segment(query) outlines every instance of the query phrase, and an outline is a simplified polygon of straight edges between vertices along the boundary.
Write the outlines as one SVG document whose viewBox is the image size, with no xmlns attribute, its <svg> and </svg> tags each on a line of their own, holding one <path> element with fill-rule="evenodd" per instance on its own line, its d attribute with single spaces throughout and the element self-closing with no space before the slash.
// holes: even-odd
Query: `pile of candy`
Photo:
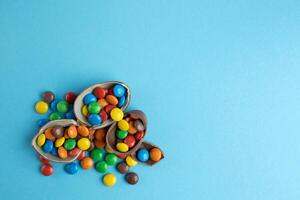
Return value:
<svg viewBox="0 0 300 200">
<path fill-rule="evenodd" d="M 130 184 L 135 184 L 139 181 L 139 177 L 135 172 L 130 172 L 130 168 L 135 166 L 139 161 L 151 166 L 164 158 L 163 152 L 156 146 L 143 141 L 145 135 L 147 130 L 147 123 L 146 118 L 141 111 L 132 111 L 124 114 L 122 110 L 126 109 L 130 99 L 130 92 L 127 86 L 124 88 L 124 83 L 116 82 L 108 82 L 101 84 L 97 84 L 90 87 L 88 92 L 85 91 L 77 96 L 74 92 L 68 92 L 65 96 L 63 101 L 56 98 L 53 92 L 47 91 L 42 94 L 42 100 L 36 103 L 35 108 L 36 112 L 40 114 L 46 114 L 50 109 L 51 111 L 48 118 L 40 119 L 38 122 L 40 129 L 38 133 L 33 139 L 32 144 L 34 148 L 39 154 L 42 165 L 40 170 L 43 175 L 50 176 L 55 171 L 49 161 L 65 163 L 64 170 L 69 174 L 75 174 L 79 171 L 80 167 L 85 170 L 89 170 L 93 168 L 100 173 L 105 173 L 101 181 L 107 186 L 112 186 L 116 184 L 117 180 L 116 176 L 112 173 L 108 173 L 110 166 L 116 166 L 117 171 L 125 175 L 125 180 Z M 84 115 L 86 121 L 79 117 Z M 107 120 L 112 122 L 104 124 Z M 126 106 L 124 102 L 128 102 Z"/>
</svg>

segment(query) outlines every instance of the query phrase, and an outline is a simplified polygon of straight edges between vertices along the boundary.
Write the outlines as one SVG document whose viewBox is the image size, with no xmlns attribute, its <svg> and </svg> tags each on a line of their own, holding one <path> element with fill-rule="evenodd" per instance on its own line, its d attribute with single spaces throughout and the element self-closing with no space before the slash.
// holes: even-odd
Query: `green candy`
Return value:
<svg viewBox="0 0 300 200">
<path fill-rule="evenodd" d="M 90 155 L 91 157 L 94 161 L 98 161 L 102 159 L 103 157 L 103 153 L 100 149 L 96 148 L 92 150 Z"/>
<path fill-rule="evenodd" d="M 99 172 L 103 173 L 107 171 L 108 170 L 108 166 L 106 162 L 104 161 L 99 161 L 101 162 L 97 162 L 95 166 L 96 170 Z"/>
<path fill-rule="evenodd" d="M 128 133 L 127 131 L 119 130 L 117 130 L 116 135 L 118 139 L 123 139 L 127 137 Z"/>
<path fill-rule="evenodd" d="M 88 110 L 90 114 L 98 114 L 100 112 L 101 108 L 98 102 L 93 102 L 88 105 Z"/>
<path fill-rule="evenodd" d="M 67 139 L 64 144 L 64 148 L 67 150 L 71 150 L 75 148 L 76 144 L 76 140 L 74 139 Z"/>
<path fill-rule="evenodd" d="M 68 110 L 69 105 L 68 104 L 65 100 L 62 100 L 58 102 L 56 106 L 58 111 L 64 113 L 66 113 Z"/>
<path fill-rule="evenodd" d="M 114 154 L 110 153 L 106 155 L 105 160 L 108 165 L 112 165 L 116 164 L 117 160 L 117 156 Z"/>
<path fill-rule="evenodd" d="M 56 112 L 54 112 L 50 114 L 49 119 L 51 121 L 60 119 L 63 117 L 59 114 L 61 113 Z"/>
</svg>

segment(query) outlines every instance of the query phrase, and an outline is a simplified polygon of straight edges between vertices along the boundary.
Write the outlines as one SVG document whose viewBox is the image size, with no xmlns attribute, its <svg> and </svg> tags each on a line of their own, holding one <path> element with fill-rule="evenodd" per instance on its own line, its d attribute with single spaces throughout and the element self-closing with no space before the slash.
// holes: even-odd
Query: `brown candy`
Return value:
<svg viewBox="0 0 300 200">
<path fill-rule="evenodd" d="M 133 185 L 137 183 L 138 183 L 139 179 L 138 175 L 136 173 L 132 172 L 128 173 L 127 173 L 125 177 L 126 181 L 130 184 Z"/>
<path fill-rule="evenodd" d="M 42 100 L 47 103 L 49 104 L 50 103 L 54 100 L 55 96 L 53 92 L 49 91 L 47 91 L 43 93 L 42 96 Z"/>
<path fill-rule="evenodd" d="M 141 120 L 135 120 L 134 125 L 135 128 L 139 131 L 144 131 L 144 126 Z"/>
<path fill-rule="evenodd" d="M 130 168 L 125 162 L 120 162 L 117 166 L 117 170 L 122 174 L 124 174 L 128 172 Z"/>
<path fill-rule="evenodd" d="M 59 138 L 63 136 L 64 134 L 64 128 L 61 126 L 55 126 L 53 127 L 51 132 L 54 137 Z"/>
</svg>

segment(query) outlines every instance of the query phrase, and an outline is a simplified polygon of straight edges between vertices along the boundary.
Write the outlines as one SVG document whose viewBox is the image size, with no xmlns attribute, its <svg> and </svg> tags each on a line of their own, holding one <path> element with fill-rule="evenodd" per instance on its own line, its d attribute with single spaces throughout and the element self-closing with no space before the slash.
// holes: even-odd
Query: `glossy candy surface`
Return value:
<svg viewBox="0 0 300 200">
<path fill-rule="evenodd" d="M 110 186 L 114 186 L 117 181 L 116 177 L 114 176 L 116 175 L 110 174 L 106 174 L 103 178 L 103 183 L 107 186 L 112 187 Z"/>
<path fill-rule="evenodd" d="M 91 151 L 90 155 L 91 157 L 95 162 L 100 160 L 103 159 L 103 153 L 101 149 L 95 148 L 95 149 Z"/>
<path fill-rule="evenodd" d="M 48 104 L 47 103 L 43 101 L 40 101 L 36 103 L 35 108 L 36 112 L 40 114 L 43 114 L 47 112 L 48 110 Z"/>
<path fill-rule="evenodd" d="M 84 150 L 86 150 L 90 148 L 91 143 L 89 139 L 87 138 L 82 138 L 78 140 L 77 145 L 79 148 L 79 149 Z"/>
<path fill-rule="evenodd" d="M 93 114 L 89 115 L 88 119 L 89 123 L 93 125 L 97 125 L 101 124 L 102 121 L 100 116 L 96 114 Z"/>
<path fill-rule="evenodd" d="M 129 148 L 127 144 L 123 143 L 117 143 L 116 147 L 118 151 L 122 152 L 123 153 L 127 152 Z"/>
<path fill-rule="evenodd" d="M 118 128 L 123 131 L 127 131 L 129 129 L 129 125 L 127 121 L 123 119 L 119 121 L 118 124 Z"/>
<path fill-rule="evenodd" d="M 92 168 L 94 164 L 94 162 L 90 157 L 86 157 L 82 159 L 80 163 L 81 163 L 81 166 L 82 168 L 87 170 Z"/>
<path fill-rule="evenodd" d="M 52 151 L 53 147 L 53 141 L 49 140 L 46 140 L 45 144 L 43 146 L 43 148 L 42 148 L 45 153 L 50 153 Z"/>
<path fill-rule="evenodd" d="M 100 161 L 96 163 L 95 167 L 98 172 L 104 173 L 108 170 L 108 166 L 106 162 L 104 161 Z"/>
<path fill-rule="evenodd" d="M 79 169 L 78 164 L 74 162 L 73 162 L 66 164 L 64 168 L 64 169 L 68 174 L 72 175 L 77 173 Z"/>
<path fill-rule="evenodd" d="M 137 152 L 137 156 L 138 160 L 142 162 L 147 162 L 145 161 L 149 160 L 149 151 L 145 148 L 141 149 L 140 148 Z"/>
<path fill-rule="evenodd" d="M 122 119 L 124 115 L 122 110 L 118 108 L 113 108 L 110 113 L 111 117 L 114 121 L 118 121 L 122 120 Z"/>
<path fill-rule="evenodd" d="M 112 165 L 116 164 L 118 158 L 117 157 L 115 154 L 110 153 L 106 155 L 105 160 L 108 165 Z"/>
<path fill-rule="evenodd" d="M 83 98 L 84 104 L 88 105 L 89 104 L 93 102 L 96 102 L 97 100 L 96 96 L 91 93 L 88 94 Z"/>
<path fill-rule="evenodd" d="M 127 156 L 125 160 L 127 165 L 131 167 L 135 166 L 136 164 L 137 166 L 138 161 L 134 160 L 131 156 Z"/>
<path fill-rule="evenodd" d="M 41 168 L 40 169 L 41 173 L 45 176 L 49 176 L 53 174 L 53 169 L 52 164 L 51 166 L 48 162 L 47 164 L 43 164 Z"/>
<path fill-rule="evenodd" d="M 125 89 L 122 85 L 118 84 L 114 86 L 113 89 L 113 94 L 117 97 L 122 97 L 125 93 L 126 90 Z"/>
<path fill-rule="evenodd" d="M 156 148 L 152 148 L 150 151 L 150 159 L 156 162 L 160 160 L 162 156 L 162 152 L 159 150 L 161 149 L 159 149 L 155 147 Z"/>
</svg>

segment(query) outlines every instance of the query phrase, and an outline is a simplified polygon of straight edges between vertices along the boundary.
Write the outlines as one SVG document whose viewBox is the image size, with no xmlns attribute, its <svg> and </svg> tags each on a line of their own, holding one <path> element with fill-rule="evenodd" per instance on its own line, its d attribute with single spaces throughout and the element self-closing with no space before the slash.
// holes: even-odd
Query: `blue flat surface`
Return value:
<svg viewBox="0 0 300 200">
<path fill-rule="evenodd" d="M 75 199 L 79 200 L 94 199 L 168 199 L 179 200 L 183 199 L 266 200 L 298 200 L 300 196 L 300 20 L 300 3 L 296 0 L 275 1 L 257 0 L 206 0 L 98 1 L 32 1 L 0 0 L 0 97 L 1 124 L 0 139 L 2 152 L 0 168 L 0 189 L 1 199 L 35 200 L 58 199 Z M 79 92 L 86 87 L 107 80 L 118 80 L 126 82 L 132 88 L 133 96 L 130 109 L 141 109 L 146 112 L 149 120 L 149 131 L 146 139 L 158 145 L 165 151 L 166 159 L 153 168 L 139 165 L 132 169 L 140 175 L 140 183 L 135 186 L 128 186 L 117 172 L 118 182 L 114 188 L 104 187 L 100 180 L 102 175 L 93 170 L 89 171 L 80 170 L 77 175 L 72 176 L 65 173 L 62 165 L 55 164 L 55 174 L 50 177 L 43 177 L 39 172 L 40 165 L 30 143 L 37 130 L 36 121 L 42 117 L 34 112 L 34 103 L 40 99 L 40 94 L 45 90 L 53 90 L 60 97 L 69 90 Z"/>
</svg>

